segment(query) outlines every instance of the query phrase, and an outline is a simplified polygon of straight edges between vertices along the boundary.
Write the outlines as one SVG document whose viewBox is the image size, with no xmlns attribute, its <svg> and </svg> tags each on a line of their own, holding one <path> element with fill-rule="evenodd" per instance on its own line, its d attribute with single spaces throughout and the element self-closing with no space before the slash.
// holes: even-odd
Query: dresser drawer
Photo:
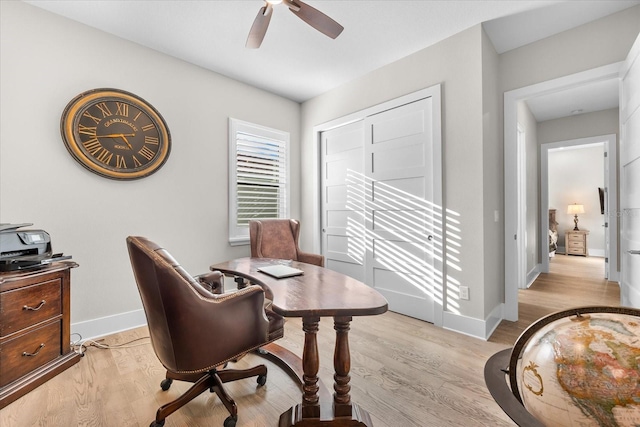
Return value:
<svg viewBox="0 0 640 427">
<path fill-rule="evenodd" d="M 7 341 L 0 345 L 0 365 L 2 369 L 0 372 L 0 387 L 4 386 L 46 363 L 55 359 L 61 355 L 61 321 L 56 321 L 36 329 L 30 332 Z"/>
<path fill-rule="evenodd" d="M 47 320 L 62 314 L 61 299 L 61 290 L 62 284 L 60 279 L 55 279 L 33 285 L 20 288 L 0 294 L 0 337 L 4 337 L 27 327 Z"/>
<path fill-rule="evenodd" d="M 585 255 L 585 251 L 584 248 L 568 248 L 567 250 L 568 254 L 574 254 L 581 255 Z"/>
<path fill-rule="evenodd" d="M 578 249 L 578 248 L 582 250 L 585 248 L 585 244 L 583 239 L 573 240 L 572 238 L 569 242 L 569 249 Z"/>
</svg>

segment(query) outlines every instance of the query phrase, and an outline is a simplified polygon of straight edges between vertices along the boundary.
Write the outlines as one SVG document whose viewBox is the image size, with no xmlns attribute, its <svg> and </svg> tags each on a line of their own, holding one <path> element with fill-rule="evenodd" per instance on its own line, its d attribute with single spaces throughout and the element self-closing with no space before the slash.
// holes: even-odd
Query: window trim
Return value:
<svg viewBox="0 0 640 427">
<path fill-rule="evenodd" d="M 290 179 L 290 134 L 287 132 L 229 117 L 229 133 L 228 137 L 229 147 L 228 176 L 229 174 L 229 190 L 228 194 L 229 212 L 228 222 L 229 226 L 229 242 L 231 246 L 245 245 L 249 244 L 249 226 L 243 227 L 237 225 L 237 134 L 240 132 L 253 135 L 259 138 L 264 138 L 277 141 L 283 143 L 285 150 L 284 161 L 285 189 L 284 205 L 280 212 L 281 217 L 286 218 L 290 216 L 290 194 L 291 190 Z"/>
</svg>

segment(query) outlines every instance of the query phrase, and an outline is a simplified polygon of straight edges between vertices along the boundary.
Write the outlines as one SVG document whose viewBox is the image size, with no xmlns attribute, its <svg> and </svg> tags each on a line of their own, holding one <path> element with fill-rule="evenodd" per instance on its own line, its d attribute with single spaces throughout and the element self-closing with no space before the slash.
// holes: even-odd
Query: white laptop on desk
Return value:
<svg viewBox="0 0 640 427">
<path fill-rule="evenodd" d="M 278 279 L 302 275 L 304 271 L 288 266 L 279 264 L 270 265 L 258 268 L 258 271 L 262 272 Z"/>
</svg>

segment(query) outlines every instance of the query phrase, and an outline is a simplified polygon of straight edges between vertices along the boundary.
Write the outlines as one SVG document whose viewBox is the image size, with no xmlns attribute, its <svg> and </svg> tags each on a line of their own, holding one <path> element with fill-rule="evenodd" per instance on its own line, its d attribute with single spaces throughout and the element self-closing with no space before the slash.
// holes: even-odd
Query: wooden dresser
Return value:
<svg viewBox="0 0 640 427">
<path fill-rule="evenodd" d="M 81 356 L 72 350 L 70 338 L 70 269 L 78 266 L 73 262 L 58 262 L 35 270 L 8 272 L 0 272 L 0 409 L 42 384 L 79 361 Z"/>
<path fill-rule="evenodd" d="M 571 255 L 588 256 L 587 237 L 590 231 L 575 231 L 571 230 L 565 232 L 565 249 L 567 255 Z"/>
</svg>

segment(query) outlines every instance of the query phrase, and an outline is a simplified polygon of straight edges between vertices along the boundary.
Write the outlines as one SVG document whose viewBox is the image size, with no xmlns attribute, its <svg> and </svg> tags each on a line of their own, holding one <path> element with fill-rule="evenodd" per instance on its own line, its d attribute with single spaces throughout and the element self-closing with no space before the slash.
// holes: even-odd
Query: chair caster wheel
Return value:
<svg viewBox="0 0 640 427">
<path fill-rule="evenodd" d="M 169 389 L 173 381 L 173 379 L 167 378 L 163 380 L 160 385 L 162 390 L 165 391 Z"/>
<path fill-rule="evenodd" d="M 260 386 L 264 386 L 266 383 L 267 379 L 267 375 L 259 375 L 257 378 L 257 384 Z"/>
<path fill-rule="evenodd" d="M 165 420 L 163 420 L 159 422 L 154 420 L 150 425 L 150 427 L 160 427 L 164 426 L 165 422 Z"/>
<path fill-rule="evenodd" d="M 237 416 L 230 416 L 226 418 L 223 424 L 223 427 L 235 427 L 237 422 Z"/>
</svg>

